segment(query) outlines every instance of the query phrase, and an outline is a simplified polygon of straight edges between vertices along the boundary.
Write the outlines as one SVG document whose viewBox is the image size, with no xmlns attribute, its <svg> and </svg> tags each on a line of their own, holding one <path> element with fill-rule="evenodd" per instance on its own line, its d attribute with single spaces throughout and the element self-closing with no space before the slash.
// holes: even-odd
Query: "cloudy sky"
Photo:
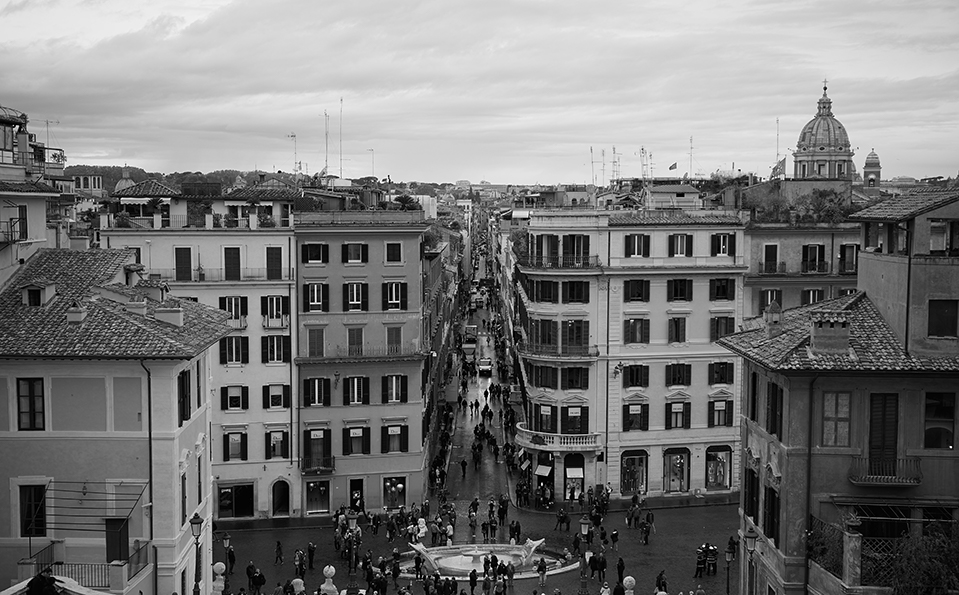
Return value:
<svg viewBox="0 0 959 595">
<path fill-rule="evenodd" d="M 330 172 L 352 177 L 374 174 L 399 180 L 517 183 L 602 182 L 610 177 L 615 145 L 623 176 L 640 175 L 640 148 L 652 152 L 653 174 L 664 174 L 674 161 L 680 175 L 689 169 L 691 136 L 694 175 L 735 168 L 767 175 L 777 156 L 777 117 L 780 153 L 794 148 L 801 127 L 813 116 L 826 77 L 835 114 L 849 131 L 859 169 L 871 147 L 882 157 L 883 177 L 956 175 L 959 163 L 959 4 L 953 0 L 794 0 L 788 1 L 534 0 L 1 0 L 0 104 L 27 112 L 40 139 L 46 137 L 44 119 L 60 121 L 50 126 L 51 143 L 66 149 L 69 164 L 131 164 L 152 171 L 208 171 L 224 168 L 291 171 L 295 156 L 311 174 L 329 162 Z M 325 110 L 329 115 L 329 152 L 325 147 Z"/>
</svg>

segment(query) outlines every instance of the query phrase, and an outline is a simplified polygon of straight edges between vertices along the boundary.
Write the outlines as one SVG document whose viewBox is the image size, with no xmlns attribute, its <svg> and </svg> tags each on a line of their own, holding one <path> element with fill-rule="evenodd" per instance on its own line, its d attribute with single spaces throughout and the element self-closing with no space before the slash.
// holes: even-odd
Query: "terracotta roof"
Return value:
<svg viewBox="0 0 959 595">
<path fill-rule="evenodd" d="M 59 190 L 41 182 L 20 182 L 0 181 L 0 192 L 29 193 L 50 193 L 59 194 Z"/>
<path fill-rule="evenodd" d="M 743 222 L 738 217 L 726 215 L 713 215 L 697 216 L 691 215 L 681 210 L 673 211 L 635 211 L 628 214 L 611 216 L 608 223 L 609 227 L 681 225 L 685 226 L 692 225 L 711 225 L 742 226 Z"/>
<path fill-rule="evenodd" d="M 101 359 L 156 358 L 188 359 L 195 356 L 231 331 L 225 322 L 229 315 L 217 309 L 187 300 L 168 298 L 162 303 L 146 299 L 146 316 L 127 311 L 126 304 L 131 298 L 144 299 L 140 291 L 117 282 L 123 279 L 123 266 L 134 259 L 132 250 L 93 250 L 41 249 L 21 267 L 0 292 L 0 358 L 96 358 Z M 56 295 L 42 306 L 24 306 L 20 288 L 43 279 L 54 279 L 56 284 Z M 156 320 L 153 316 L 157 307 L 179 307 L 183 309 L 184 322 L 182 327 Z M 67 323 L 66 312 L 75 302 L 87 310 L 86 318 L 79 324 Z"/>
<path fill-rule="evenodd" d="M 897 222 L 910 219 L 945 205 L 959 200 L 959 190 L 947 190 L 939 188 L 922 188 L 914 190 L 907 194 L 885 200 L 880 203 L 857 212 L 847 218 L 851 221 L 866 221 Z"/>
<path fill-rule="evenodd" d="M 172 188 L 153 179 L 149 179 L 114 192 L 111 196 L 116 197 L 179 197 L 180 193 Z"/>
<path fill-rule="evenodd" d="M 224 197 L 230 200 L 248 200 L 252 198 L 259 200 L 294 200 L 301 197 L 302 193 L 298 189 L 288 188 L 268 188 L 253 186 L 249 186 L 234 191 Z"/>
<path fill-rule="evenodd" d="M 783 310 L 780 335 L 768 337 L 764 326 L 756 323 L 758 319 L 750 319 L 743 324 L 748 329 L 719 339 L 718 344 L 741 356 L 774 370 L 843 371 L 941 371 L 959 372 L 959 357 L 929 358 L 906 354 L 895 334 L 866 295 L 861 291 L 850 295 L 805 306 Z M 813 318 L 821 320 L 845 320 L 849 325 L 850 352 L 837 355 L 812 354 L 809 349 L 811 327 L 810 322 Z"/>
</svg>

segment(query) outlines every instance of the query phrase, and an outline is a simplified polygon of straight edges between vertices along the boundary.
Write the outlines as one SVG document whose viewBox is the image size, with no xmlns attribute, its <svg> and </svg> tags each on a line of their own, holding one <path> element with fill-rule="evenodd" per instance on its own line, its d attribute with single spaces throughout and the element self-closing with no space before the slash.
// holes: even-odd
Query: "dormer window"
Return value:
<svg viewBox="0 0 959 595">
<path fill-rule="evenodd" d="M 25 293 L 25 299 L 26 305 L 31 306 L 39 307 L 42 303 L 42 291 L 38 288 L 27 288 L 24 293 Z"/>
<path fill-rule="evenodd" d="M 21 286 L 22 298 L 22 304 L 26 306 L 39 307 L 49 302 L 55 294 L 56 285 L 51 281 L 39 279 Z"/>
</svg>

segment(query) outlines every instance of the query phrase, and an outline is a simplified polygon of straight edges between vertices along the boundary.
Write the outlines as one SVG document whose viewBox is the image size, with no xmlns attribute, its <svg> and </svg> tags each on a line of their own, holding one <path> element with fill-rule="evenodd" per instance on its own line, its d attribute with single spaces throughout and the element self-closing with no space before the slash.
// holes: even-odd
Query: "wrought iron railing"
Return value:
<svg viewBox="0 0 959 595">
<path fill-rule="evenodd" d="M 858 267 L 856 262 L 852 261 L 840 260 L 839 263 L 838 272 L 841 274 L 853 274 L 857 273 Z"/>
<path fill-rule="evenodd" d="M 314 455 L 308 452 L 305 456 L 301 458 L 301 471 L 308 473 L 332 473 L 335 469 L 335 456 L 330 456 Z"/>
<path fill-rule="evenodd" d="M 150 279 L 166 280 L 180 282 L 210 282 L 233 281 L 265 281 L 269 280 L 288 281 L 293 278 L 292 269 L 286 268 L 204 268 L 198 269 L 163 269 L 153 268 L 149 270 Z"/>
<path fill-rule="evenodd" d="M 829 273 L 829 263 L 822 261 L 801 261 L 801 273 Z"/>
<path fill-rule="evenodd" d="M 843 574 L 843 531 L 836 526 L 825 522 L 812 515 L 810 531 L 807 535 L 807 548 L 810 558 L 834 576 L 841 579 Z"/>
<path fill-rule="evenodd" d="M 519 265 L 524 266 L 538 268 L 595 268 L 599 266 L 599 257 L 595 255 L 590 256 L 584 255 L 545 256 L 539 255 L 527 255 L 519 257 Z"/>
<path fill-rule="evenodd" d="M 26 227 L 26 221 L 19 218 L 12 218 L 7 221 L 0 221 L 0 242 L 9 243 L 24 241 L 28 239 L 28 235 Z"/>
<path fill-rule="evenodd" d="M 282 315 L 278 317 L 262 316 L 262 324 L 263 328 L 288 328 L 290 323 L 290 315 Z"/>
<path fill-rule="evenodd" d="M 858 456 L 853 458 L 849 474 L 850 481 L 857 484 L 884 485 L 917 485 L 922 482 L 921 459 L 917 457 L 880 457 Z"/>
<path fill-rule="evenodd" d="M 760 261 L 759 266 L 759 274 L 786 274 L 786 267 L 785 262 L 776 262 Z"/>
<path fill-rule="evenodd" d="M 54 565 L 53 574 L 73 579 L 82 586 L 93 589 L 110 589 L 110 564 L 104 563 L 63 563 Z"/>
</svg>

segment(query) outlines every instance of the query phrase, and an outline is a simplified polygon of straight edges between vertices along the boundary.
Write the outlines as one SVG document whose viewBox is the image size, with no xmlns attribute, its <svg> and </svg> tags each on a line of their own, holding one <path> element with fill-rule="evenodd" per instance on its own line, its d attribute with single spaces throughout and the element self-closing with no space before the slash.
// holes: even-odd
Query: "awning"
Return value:
<svg viewBox="0 0 959 595">
<path fill-rule="evenodd" d="M 566 474 L 567 478 L 574 479 L 584 479 L 584 469 L 580 467 L 566 467 Z"/>
<path fill-rule="evenodd" d="M 121 197 L 119 200 L 121 204 L 131 204 L 144 205 L 151 201 L 155 197 Z M 164 204 L 170 204 L 170 198 L 163 197 L 159 197 L 159 200 Z"/>
<path fill-rule="evenodd" d="M 526 452 L 525 447 L 521 447 L 517 454 L 518 457 L 521 457 L 526 454 L 527 450 Z"/>
<path fill-rule="evenodd" d="M 538 465 L 534 473 L 538 476 L 545 477 L 549 476 L 552 471 L 552 467 L 547 466 L 543 465 Z"/>
<path fill-rule="evenodd" d="M 529 467 L 531 463 L 529 460 L 524 460 L 520 466 L 520 469 L 524 471 Z"/>
</svg>

